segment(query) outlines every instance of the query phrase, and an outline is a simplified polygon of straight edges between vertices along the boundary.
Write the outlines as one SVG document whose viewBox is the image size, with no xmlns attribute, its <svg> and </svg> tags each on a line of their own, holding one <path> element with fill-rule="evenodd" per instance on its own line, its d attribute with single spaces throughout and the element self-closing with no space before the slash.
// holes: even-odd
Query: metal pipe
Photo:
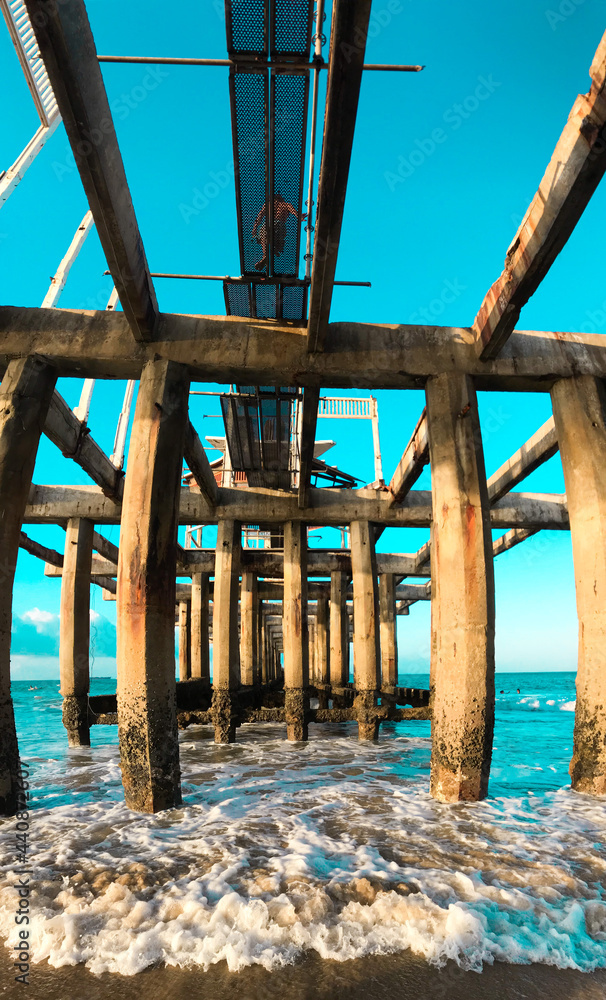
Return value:
<svg viewBox="0 0 606 1000">
<path fill-rule="evenodd" d="M 264 60 L 239 58 L 235 60 L 227 59 L 213 59 L 178 57 L 128 56 L 108 56 L 98 55 L 98 61 L 102 63 L 158 64 L 179 65 L 184 65 L 234 68 L 252 66 L 263 69 L 269 68 L 292 69 L 327 69 L 327 63 L 289 61 L 279 60 Z M 422 65 L 396 64 L 364 64 L 363 69 L 371 71 L 419 72 L 426 67 Z"/>
<path fill-rule="evenodd" d="M 226 281 L 235 283 L 244 284 L 252 283 L 261 284 L 267 283 L 272 284 L 279 283 L 285 285 L 300 285 L 308 282 L 309 276 L 302 282 L 301 279 L 278 276 L 276 276 L 270 281 L 265 278 L 256 278 L 252 276 L 245 277 L 217 276 L 176 273 L 151 273 L 150 277 L 157 278 L 196 280 Z M 334 285 L 357 287 L 372 287 L 371 282 L 341 281 L 335 281 Z M 103 274 L 111 273 L 108 271 Z"/>
</svg>

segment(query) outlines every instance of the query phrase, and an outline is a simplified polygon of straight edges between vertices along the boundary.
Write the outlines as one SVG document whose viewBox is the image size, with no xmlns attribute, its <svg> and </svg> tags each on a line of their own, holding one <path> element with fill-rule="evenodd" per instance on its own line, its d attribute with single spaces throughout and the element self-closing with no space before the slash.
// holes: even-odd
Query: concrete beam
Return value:
<svg viewBox="0 0 606 1000">
<path fill-rule="evenodd" d="M 304 391 L 302 407 L 300 451 L 298 498 L 299 508 L 307 507 L 311 475 L 316 432 L 320 388 L 308 387 Z"/>
<path fill-rule="evenodd" d="M 391 480 L 389 490 L 392 496 L 392 503 L 401 503 L 405 498 L 421 474 L 424 467 L 429 461 L 429 445 L 427 433 L 427 425 L 426 410 L 424 409 L 407 446 Z"/>
<path fill-rule="evenodd" d="M 310 489 L 309 507 L 299 509 L 296 494 L 222 488 L 219 492 L 220 504 L 213 510 L 206 505 L 200 493 L 185 487 L 181 491 L 179 524 L 216 523 L 228 518 L 249 524 L 263 523 L 280 524 L 290 520 L 321 526 L 338 526 L 363 517 L 373 523 L 393 527 L 429 527 L 431 523 L 431 496 L 427 491 L 410 491 L 406 507 L 391 506 L 388 493 L 373 490 L 353 491 L 346 490 Z M 99 524 L 120 524 L 121 506 L 104 496 L 96 486 L 32 486 L 24 517 L 24 524 L 60 523 L 72 517 L 85 517 Z M 499 500 L 491 509 L 491 523 L 494 528 L 533 527 L 566 531 L 568 524 L 565 495 L 555 494 L 514 493 Z"/>
<path fill-rule="evenodd" d="M 538 532 L 537 528 L 529 529 L 513 529 L 493 541 L 493 558 L 521 543 Z"/>
<path fill-rule="evenodd" d="M 477 315 L 473 328 L 480 356 L 487 359 L 496 357 L 513 332 L 522 308 L 540 284 L 571 235 L 606 169 L 606 33 L 601 41 L 590 69 L 591 87 L 588 93 L 577 98 L 534 198 L 507 253 L 504 271 L 490 289 Z"/>
<path fill-rule="evenodd" d="M 158 326 L 158 307 L 133 206 L 84 0 L 76 0 L 51 6 L 44 0 L 25 0 L 36 38 L 58 105 L 109 268 L 125 314 L 135 340 L 153 340 Z"/>
<path fill-rule="evenodd" d="M 190 420 L 186 433 L 184 459 L 194 478 L 206 502 L 212 506 L 216 505 L 218 498 L 218 489 L 216 480 L 207 456 L 198 435 Z"/>
<path fill-rule="evenodd" d="M 550 417 L 540 429 L 491 476 L 487 483 L 490 502 L 494 503 L 506 495 L 520 482 L 557 453 L 558 445 L 553 417 Z"/>
<path fill-rule="evenodd" d="M 65 457 L 73 459 L 102 490 L 107 497 L 120 500 L 123 494 L 123 472 L 117 469 L 90 435 L 90 429 L 85 421 L 80 421 L 59 393 L 55 391 L 48 411 L 44 429 L 44 433 L 61 451 Z"/>
<path fill-rule="evenodd" d="M 0 365 L 31 352 L 49 357 L 61 375 L 127 379 L 138 378 L 145 362 L 158 356 L 187 366 L 190 378 L 215 382 L 349 388 L 419 388 L 428 377 L 443 373 L 472 374 L 477 390 L 548 391 L 557 379 L 583 374 L 606 378 L 606 348 L 603 335 L 557 332 L 515 331 L 496 360 L 483 361 L 477 357 L 472 331 L 465 328 L 344 323 L 330 324 L 327 350 L 314 356 L 307 353 L 305 332 L 273 321 L 252 320 L 236 317 L 212 317 L 163 314 L 161 328 L 154 344 L 134 343 L 125 315 L 119 312 L 52 309 L 46 310 L 30 307 L 0 306 Z"/>
<path fill-rule="evenodd" d="M 308 351 L 313 352 L 323 351 L 327 332 L 353 144 L 371 6 L 371 0 L 335 0 L 333 7 L 321 164 L 317 198 L 318 204 L 314 240 L 308 324 Z"/>
</svg>

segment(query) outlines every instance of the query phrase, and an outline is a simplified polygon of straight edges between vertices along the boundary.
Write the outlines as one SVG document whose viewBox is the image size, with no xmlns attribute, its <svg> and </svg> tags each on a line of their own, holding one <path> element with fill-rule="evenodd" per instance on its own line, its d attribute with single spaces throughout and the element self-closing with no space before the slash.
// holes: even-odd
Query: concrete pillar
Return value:
<svg viewBox="0 0 606 1000">
<path fill-rule="evenodd" d="M 242 575 L 240 597 L 240 612 L 241 632 L 240 649 L 241 683 L 246 686 L 253 686 L 255 679 L 255 669 L 257 657 L 257 636 L 258 632 L 257 615 L 258 611 L 257 580 L 256 574 L 250 571 L 244 571 Z"/>
<path fill-rule="evenodd" d="M 201 679 L 205 685 L 210 685 L 209 640 L 209 608 L 208 604 L 209 582 L 209 575 L 205 573 L 193 573 L 192 578 L 191 617 L 191 677 Z"/>
<path fill-rule="evenodd" d="M 0 604 L 0 815 L 11 815 L 15 812 L 18 787 L 19 756 L 10 683 L 10 654 L 12 615 L 12 594 L 22 520 L 27 502 L 40 437 L 56 381 L 56 373 L 40 359 L 32 357 L 9 362 L 0 389 L 0 505 L 2 512 L 0 519 L 0 565 L 1 569 Z"/>
<path fill-rule="evenodd" d="M 179 603 L 179 681 L 185 681 L 190 679 L 192 674 L 191 657 L 191 605 L 189 601 L 183 601 Z"/>
<path fill-rule="evenodd" d="M 220 520 L 218 526 L 218 533 L 216 551 L 213 610 L 213 635 L 214 639 L 213 662 L 213 698 L 212 702 L 215 731 L 215 743 L 230 743 L 235 741 L 236 727 L 235 705 L 233 696 L 240 684 L 240 669 L 238 620 L 240 579 L 241 528 L 239 523 L 232 520 Z"/>
<path fill-rule="evenodd" d="M 318 689 L 319 708 L 327 708 L 330 688 L 330 653 L 329 630 L 329 603 L 328 596 L 319 596 L 317 602 L 315 642 L 316 685 Z"/>
<path fill-rule="evenodd" d="M 307 740 L 308 733 L 307 720 L 309 672 L 307 604 L 307 530 L 305 525 L 299 522 L 286 522 L 284 528 L 284 567 L 283 622 L 285 704 L 285 713 L 287 725 L 287 738 L 292 741 Z"/>
<path fill-rule="evenodd" d="M 350 536 L 353 589 L 354 639 L 353 638 L 355 706 L 357 710 L 359 739 L 378 739 L 379 724 L 374 715 L 377 702 L 377 692 L 380 681 L 379 675 L 380 665 L 377 573 L 373 526 L 368 521 L 353 521 L 350 526 Z"/>
<path fill-rule="evenodd" d="M 317 676 L 316 653 L 316 620 L 315 615 L 308 615 L 308 646 L 309 668 L 309 681 L 310 685 L 316 687 L 318 678 Z"/>
<path fill-rule="evenodd" d="M 90 520 L 74 518 L 67 522 L 64 562 L 61 583 L 59 664 L 60 668 L 60 692 L 63 698 L 63 723 L 67 731 L 69 746 L 90 746 L 90 732 L 88 715 L 90 623 L 90 583 L 93 543 L 94 524 Z"/>
<path fill-rule="evenodd" d="M 173 362 L 151 360 L 145 364 L 141 376 L 130 442 L 123 499 L 117 587 L 117 697 L 121 764 L 126 803 L 130 808 L 144 812 L 155 812 L 181 804 L 175 677 L 174 632 L 176 589 L 177 532 L 184 440 L 188 416 L 189 382 L 185 368 Z"/>
<path fill-rule="evenodd" d="M 395 697 L 395 689 L 397 685 L 397 647 L 395 581 L 393 574 L 381 574 L 379 578 L 379 607 L 380 629 L 381 669 L 381 694 L 390 698 Z"/>
<path fill-rule="evenodd" d="M 347 574 L 336 571 L 331 574 L 330 593 L 330 622 L 329 627 L 330 647 L 329 660 L 330 682 L 333 700 L 343 699 L 343 689 L 347 686 L 349 679 L 349 623 L 347 611 L 347 593 L 348 579 Z"/>
<path fill-rule="evenodd" d="M 577 690 L 573 756 L 570 767 L 572 787 L 579 792 L 606 795 L 606 390 L 603 382 L 590 376 L 580 376 L 557 382 L 551 391 L 555 423 L 565 481 L 574 563 L 578 620 L 578 651 Z"/>
<path fill-rule="evenodd" d="M 472 379 L 463 375 L 442 375 L 429 379 L 426 388 L 428 429 L 432 480 L 432 681 L 434 686 L 432 732 L 431 794 L 442 802 L 477 801 L 487 795 L 494 725 L 494 639 L 495 617 L 494 582 L 490 512 L 476 394 Z"/>
<path fill-rule="evenodd" d="M 263 647 L 263 602 L 257 598 L 255 615 L 257 626 L 256 655 L 254 664 L 253 681 L 254 685 L 258 687 L 262 684 L 262 669 Z"/>
</svg>

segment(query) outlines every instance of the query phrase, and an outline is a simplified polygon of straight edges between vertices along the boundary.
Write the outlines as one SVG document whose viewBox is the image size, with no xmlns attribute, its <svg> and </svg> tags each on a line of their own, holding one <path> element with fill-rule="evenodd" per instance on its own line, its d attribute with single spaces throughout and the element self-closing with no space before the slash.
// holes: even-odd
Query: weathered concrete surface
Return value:
<svg viewBox="0 0 606 1000">
<path fill-rule="evenodd" d="M 356 694 L 354 705 L 358 711 L 359 739 L 376 739 L 378 735 L 378 723 L 373 716 L 372 709 L 376 706 L 377 692 L 380 682 L 380 659 L 377 573 L 373 526 L 367 521 L 353 521 L 350 525 L 350 538 L 352 562 L 354 631 L 353 641 L 354 683 Z"/>
<path fill-rule="evenodd" d="M 178 739 L 175 697 L 174 619 L 176 592 L 177 523 L 184 436 L 188 415 L 189 382 L 182 367 L 163 361 L 152 361 L 145 367 L 140 382 L 130 442 L 124 496 L 118 570 L 117 635 L 117 685 L 121 768 L 127 806 L 142 812 L 155 812 L 181 803 Z"/>
<path fill-rule="evenodd" d="M 577 691 L 573 758 L 570 767 L 572 786 L 576 791 L 606 795 L 606 391 L 603 383 L 587 377 L 560 381 L 552 390 L 552 399 L 569 507 L 579 629 Z"/>
<path fill-rule="evenodd" d="M 318 690 L 319 705 L 321 709 L 328 708 L 328 697 L 330 689 L 330 642 L 329 603 L 328 594 L 318 597 L 316 610 L 315 633 L 314 639 L 315 647 L 316 686 Z"/>
<path fill-rule="evenodd" d="M 397 683 L 398 655 L 397 651 L 396 610 L 396 590 L 394 577 L 390 574 L 379 574 L 379 608 L 380 630 L 381 670 L 381 681 L 380 688 L 383 695 L 394 696 Z"/>
<path fill-rule="evenodd" d="M 89 520 L 69 520 L 67 526 L 61 592 L 60 615 L 60 646 L 59 655 L 60 677 L 60 692 L 63 697 L 63 722 L 66 729 L 70 746 L 90 746 L 90 734 L 88 716 L 90 621 L 90 583 L 94 526 Z"/>
<path fill-rule="evenodd" d="M 429 459 L 429 449 L 427 433 L 427 421 L 425 408 L 407 445 L 390 483 L 389 490 L 392 495 L 392 503 L 399 503 L 403 501 L 421 474 Z"/>
<path fill-rule="evenodd" d="M 220 504 L 215 509 L 206 505 L 200 493 L 183 487 L 180 501 L 179 524 L 216 523 L 224 519 L 252 523 L 282 524 L 286 521 L 301 521 L 311 525 L 336 526 L 356 520 L 367 520 L 379 525 L 398 527 L 430 527 L 432 518 L 431 495 L 428 491 L 410 491 L 403 506 L 389 505 L 389 493 L 367 488 L 355 491 L 309 488 L 308 493 L 308 506 L 300 510 L 293 494 L 224 488 L 219 490 Z M 99 488 L 92 486 L 32 486 L 24 517 L 24 523 L 54 523 L 74 517 L 85 517 L 99 524 L 120 524 L 121 505 L 103 496 Z M 565 496 L 558 494 L 545 494 L 512 492 L 494 504 L 490 512 L 492 527 L 497 528 L 534 527 L 552 530 L 568 530 L 568 519 Z"/>
<path fill-rule="evenodd" d="M 19 546 L 21 524 L 27 501 L 40 437 L 56 381 L 56 373 L 40 358 L 23 358 L 11 363 L 5 373 L 0 388 L 0 503 L 2 510 L 0 521 L 0 564 L 2 568 L 2 585 L 0 589 L 0 815 L 9 815 L 15 812 L 18 787 L 19 755 L 10 685 L 10 656 L 12 613 L 12 591 Z"/>
<path fill-rule="evenodd" d="M 210 684 L 209 644 L 209 619 L 208 596 L 209 575 L 205 573 L 192 573 L 191 606 L 191 678 L 200 678 L 206 685 Z"/>
<path fill-rule="evenodd" d="M 513 332 L 522 308 L 543 279 L 574 229 L 606 169 L 606 33 L 600 43 L 590 69 L 591 87 L 588 93 L 577 98 L 537 191 L 508 251 L 504 270 L 487 294 L 474 323 L 478 352 L 485 358 L 495 357 Z"/>
<path fill-rule="evenodd" d="M 192 677 L 191 649 L 191 601 L 180 601 L 179 606 L 179 681 L 186 681 Z"/>
<path fill-rule="evenodd" d="M 236 724 L 235 705 L 232 695 L 240 686 L 240 664 L 238 622 L 239 583 L 241 538 L 241 528 L 239 523 L 230 520 L 220 522 L 218 528 L 213 607 L 213 709 L 215 728 L 215 743 L 230 743 L 235 741 Z"/>
<path fill-rule="evenodd" d="M 431 794 L 441 801 L 479 800 L 487 795 L 494 724 L 494 630 L 495 624 L 494 581 L 488 495 L 475 389 L 470 379 L 458 376 L 442 376 L 428 382 L 426 390 L 434 514 L 431 554 L 432 576 L 432 674 L 433 702 Z"/>
<path fill-rule="evenodd" d="M 285 703 L 287 726 L 287 739 L 294 741 L 307 740 L 307 726 L 306 711 L 308 707 L 309 663 L 307 605 L 307 527 L 299 522 L 287 521 L 284 526 L 284 577 L 283 624 Z"/>
<path fill-rule="evenodd" d="M 330 677 L 330 683 L 334 701 L 338 700 L 341 696 L 339 692 L 346 687 L 349 680 L 349 620 L 347 612 L 347 595 L 348 577 L 346 573 L 338 571 L 331 573 L 330 610 L 330 623 L 329 627 L 330 647 L 329 659 Z"/>
<path fill-rule="evenodd" d="M 257 646 L 258 627 L 257 614 L 258 605 L 257 586 L 257 578 L 255 574 L 249 571 L 242 571 L 240 598 L 240 654 L 241 684 L 251 687 L 255 681 L 255 667 L 258 655 Z"/>
<path fill-rule="evenodd" d="M 135 343 L 123 312 L 0 306 L 0 365 L 27 352 L 49 356 L 61 374 L 105 378 L 138 378 L 146 361 L 157 356 L 186 365 L 191 378 L 220 383 L 331 386 L 337 388 L 419 388 L 427 378 L 444 373 L 472 374 L 479 390 L 548 391 L 557 379 L 584 373 L 606 378 L 606 346 L 602 335 L 543 331 L 515 331 L 496 360 L 484 361 L 478 359 L 472 329 L 466 328 L 351 323 L 347 322 L 329 324 L 326 349 L 320 353 L 308 355 L 305 331 L 268 320 L 162 314 L 160 328 L 153 344 Z"/>
<path fill-rule="evenodd" d="M 547 420 L 543 426 L 490 477 L 487 484 L 489 497 L 491 505 L 505 496 L 520 482 L 556 454 L 558 447 L 557 437 L 553 417 Z"/>
</svg>

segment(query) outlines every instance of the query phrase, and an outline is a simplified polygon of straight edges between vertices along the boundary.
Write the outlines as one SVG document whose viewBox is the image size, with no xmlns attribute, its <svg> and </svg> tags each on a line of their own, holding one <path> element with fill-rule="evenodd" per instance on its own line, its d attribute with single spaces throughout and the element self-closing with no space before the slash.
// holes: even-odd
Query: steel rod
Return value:
<svg viewBox="0 0 606 1000">
<path fill-rule="evenodd" d="M 159 64 L 222 67 L 254 66 L 258 68 L 307 69 L 327 69 L 327 64 L 319 61 L 305 62 L 274 60 L 239 59 L 235 60 L 225 59 L 212 59 L 181 57 L 125 56 L 110 56 L 98 55 L 98 61 L 102 63 Z M 371 71 L 419 72 L 426 68 L 422 65 L 396 64 L 364 64 L 363 69 Z"/>
<path fill-rule="evenodd" d="M 247 277 L 214 276 L 177 273 L 151 273 L 150 277 L 155 278 L 198 280 L 226 281 L 237 283 L 247 284 L 251 282 L 259 284 L 276 284 L 291 285 L 309 284 L 309 280 L 305 279 L 295 279 L 279 276 L 275 276 L 271 279 L 257 279 L 253 276 Z M 335 281 L 334 285 L 357 287 L 372 287 L 370 282 L 342 281 Z"/>
</svg>

